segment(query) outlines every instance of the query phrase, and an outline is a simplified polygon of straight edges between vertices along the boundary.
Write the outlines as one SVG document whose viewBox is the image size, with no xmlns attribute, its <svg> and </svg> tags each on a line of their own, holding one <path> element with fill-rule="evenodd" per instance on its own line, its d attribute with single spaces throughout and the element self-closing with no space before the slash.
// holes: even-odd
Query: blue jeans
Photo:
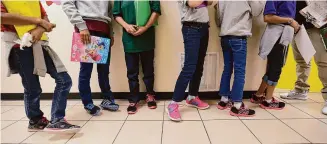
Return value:
<svg viewBox="0 0 327 144">
<path fill-rule="evenodd" d="M 247 41 L 246 37 L 226 36 L 225 36 L 221 38 L 221 45 L 223 50 L 224 64 L 224 70 L 222 74 L 220 88 L 220 95 L 229 97 L 232 101 L 233 102 L 242 102 L 244 85 L 245 83 L 245 70 L 246 66 L 247 46 Z M 230 90 L 230 82 L 233 71 L 234 69 L 234 80 L 232 90 Z"/>
<path fill-rule="evenodd" d="M 206 54 L 208 45 L 209 33 L 209 25 L 207 24 L 203 24 L 194 26 L 190 25 L 186 25 L 184 24 L 182 28 L 183 37 L 184 41 L 185 57 L 184 66 L 177 80 L 173 96 L 173 101 L 179 102 L 183 100 L 185 97 L 185 91 L 188 85 L 189 85 L 189 94 L 195 96 L 199 95 L 198 94 L 200 84 L 202 75 L 203 75 L 203 67 Z"/>
<path fill-rule="evenodd" d="M 40 109 L 40 96 L 42 91 L 39 80 L 39 76 L 33 74 L 34 64 L 33 52 L 32 48 L 24 48 L 24 51 L 17 48 L 14 48 L 10 56 L 16 56 L 16 61 L 14 62 L 22 79 L 22 83 L 24 88 L 24 97 L 25 109 L 27 117 L 33 121 L 37 121 L 43 117 L 43 113 Z M 54 92 L 52 104 L 51 115 L 51 122 L 55 122 L 60 120 L 65 117 L 65 112 L 67 101 L 67 97 L 71 88 L 72 84 L 71 78 L 67 72 L 58 73 L 54 65 L 52 60 L 47 51 L 43 49 L 44 56 L 47 69 L 47 73 L 55 80 L 56 86 Z"/>
<path fill-rule="evenodd" d="M 93 68 L 93 63 L 80 63 L 79 81 L 78 86 L 80 95 L 84 106 L 88 105 L 89 104 L 93 104 L 93 102 L 91 94 L 90 81 Z M 108 99 L 113 100 L 113 98 L 111 88 L 109 82 L 109 72 L 110 58 L 110 54 L 109 52 L 108 60 L 106 64 L 97 64 L 98 80 L 102 95 L 104 99 Z M 93 31 L 90 31 L 90 34 L 94 36 L 107 37 L 109 37 L 105 34 L 100 32 Z"/>
<path fill-rule="evenodd" d="M 139 62 L 141 61 L 142 68 L 143 72 L 144 75 L 143 80 L 145 84 L 147 93 L 148 94 L 154 95 L 155 94 L 154 89 L 154 49 L 152 50 L 143 52 L 133 53 L 125 53 L 125 58 L 127 70 L 127 74 L 129 85 L 130 91 L 130 95 L 128 98 L 129 102 L 133 103 L 137 103 L 140 99 L 139 91 L 139 78 L 138 80 L 139 72 Z"/>
</svg>

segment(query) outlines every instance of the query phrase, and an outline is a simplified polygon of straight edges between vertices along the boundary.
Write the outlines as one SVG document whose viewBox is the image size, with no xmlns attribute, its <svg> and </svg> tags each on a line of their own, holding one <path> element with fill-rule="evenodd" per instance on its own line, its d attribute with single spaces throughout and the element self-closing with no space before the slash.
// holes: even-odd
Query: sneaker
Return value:
<svg viewBox="0 0 327 144">
<path fill-rule="evenodd" d="M 148 107 L 148 108 L 152 109 L 156 109 L 157 108 L 157 104 L 155 100 L 154 95 L 147 94 L 146 98 L 147 96 L 146 100 Z"/>
<path fill-rule="evenodd" d="M 186 99 L 186 105 L 188 106 L 197 108 L 201 110 L 207 109 L 209 108 L 209 104 L 200 100 L 198 96 L 194 97 L 196 98 L 190 100 Z"/>
<path fill-rule="evenodd" d="M 225 102 L 221 101 L 217 104 L 217 108 L 221 110 L 230 109 L 231 109 L 232 106 L 233 108 L 233 105 L 231 101 Z"/>
<path fill-rule="evenodd" d="M 100 106 L 102 109 L 112 111 L 117 111 L 119 109 L 119 105 L 117 104 L 112 100 L 105 99 L 101 102 Z"/>
<path fill-rule="evenodd" d="M 176 121 L 177 122 L 181 121 L 181 116 L 179 111 L 179 107 L 178 103 L 170 103 L 167 108 L 166 113 L 167 111 L 168 116 L 172 121 Z"/>
<path fill-rule="evenodd" d="M 44 130 L 46 132 L 55 133 L 59 132 L 66 133 L 78 133 L 76 132 L 80 131 L 81 127 L 76 125 L 69 124 L 65 119 L 61 119 L 60 121 L 54 123 L 50 123 Z"/>
<path fill-rule="evenodd" d="M 266 102 L 268 101 L 263 101 L 260 105 L 261 108 L 265 109 L 269 109 L 280 110 L 284 108 L 285 107 L 285 103 L 284 102 L 280 102 L 273 97 L 272 100 L 272 102 L 270 103 Z"/>
<path fill-rule="evenodd" d="M 232 116 L 243 117 L 253 117 L 255 115 L 255 111 L 246 107 L 244 104 L 243 102 L 240 108 L 241 109 L 237 109 L 237 108 L 233 106 L 230 111 L 230 115 Z"/>
<path fill-rule="evenodd" d="M 29 121 L 28 130 L 30 132 L 34 132 L 42 130 L 49 124 L 49 121 L 44 117 L 41 118 L 41 119 L 36 122 L 36 121 L 29 120 L 31 121 Z"/>
<path fill-rule="evenodd" d="M 280 97 L 284 99 L 288 99 L 301 100 L 307 100 L 308 98 L 306 90 L 305 92 L 297 92 L 294 90 L 290 91 L 290 92 L 285 94 L 284 92 L 284 94 L 280 94 Z"/>
<path fill-rule="evenodd" d="M 96 116 L 100 114 L 100 108 L 99 107 L 94 105 L 95 104 L 89 104 L 83 108 L 90 114 L 94 116 Z"/>
<path fill-rule="evenodd" d="M 265 99 L 266 98 L 262 95 L 263 96 L 258 96 L 255 94 L 253 94 L 250 100 L 252 103 L 258 104 L 262 103 Z"/>
<path fill-rule="evenodd" d="M 130 103 L 127 109 L 128 114 L 135 114 L 137 112 L 138 108 L 137 107 L 137 103 Z"/>
<path fill-rule="evenodd" d="M 322 113 L 325 115 L 327 115 L 327 100 L 323 108 L 322 109 Z"/>
</svg>

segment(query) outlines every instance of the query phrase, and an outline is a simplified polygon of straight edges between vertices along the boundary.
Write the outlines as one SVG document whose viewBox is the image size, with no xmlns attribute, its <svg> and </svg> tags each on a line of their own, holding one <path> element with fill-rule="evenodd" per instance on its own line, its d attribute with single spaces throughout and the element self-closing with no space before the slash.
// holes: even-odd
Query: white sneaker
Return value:
<svg viewBox="0 0 327 144">
<path fill-rule="evenodd" d="M 301 100 L 306 100 L 308 99 L 307 92 L 303 92 L 301 93 L 297 92 L 294 90 L 293 90 L 288 93 L 280 94 L 280 97 L 284 99 L 288 99 Z"/>
<path fill-rule="evenodd" d="M 322 113 L 326 115 L 327 115 L 327 100 L 323 108 L 322 109 Z"/>
</svg>

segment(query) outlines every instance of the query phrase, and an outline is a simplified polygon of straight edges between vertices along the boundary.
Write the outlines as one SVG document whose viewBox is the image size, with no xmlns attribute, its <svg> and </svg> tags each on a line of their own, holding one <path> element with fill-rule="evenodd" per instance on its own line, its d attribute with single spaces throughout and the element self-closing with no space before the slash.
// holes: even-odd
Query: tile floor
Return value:
<svg viewBox="0 0 327 144">
<path fill-rule="evenodd" d="M 139 112 L 135 115 L 127 115 L 126 110 L 128 102 L 123 100 L 116 100 L 121 106 L 120 112 L 113 112 L 103 111 L 101 116 L 92 117 L 85 112 L 80 101 L 76 100 L 69 100 L 67 108 L 67 119 L 72 123 L 77 124 L 82 126 L 82 130 L 78 133 L 74 134 L 51 134 L 43 132 L 26 132 L 28 122 L 24 112 L 23 101 L 1 101 L 1 143 L 22 143 L 45 144 L 52 143 L 57 144 L 62 144 L 66 143 L 71 144 L 93 144 L 97 143 L 116 144 L 128 144 L 132 143 L 137 144 L 231 144 L 290 143 L 327 143 L 327 116 L 320 113 L 324 101 L 318 93 L 311 93 L 309 101 L 301 101 L 285 100 L 287 104 L 286 108 L 281 111 L 264 110 L 246 100 L 245 103 L 251 108 L 255 109 L 257 113 L 255 118 L 244 118 L 232 117 L 228 115 L 228 111 L 220 111 L 215 106 L 215 101 L 209 101 L 211 105 L 210 109 L 206 110 L 198 110 L 181 105 L 183 122 L 178 123 L 169 121 L 165 112 L 165 105 L 167 105 L 167 101 L 159 101 L 157 110 L 149 110 L 145 105 L 140 108 Z M 48 117 L 51 109 L 51 101 L 41 101 L 41 108 Z M 96 100 L 95 103 L 99 104 L 101 100 Z"/>
</svg>

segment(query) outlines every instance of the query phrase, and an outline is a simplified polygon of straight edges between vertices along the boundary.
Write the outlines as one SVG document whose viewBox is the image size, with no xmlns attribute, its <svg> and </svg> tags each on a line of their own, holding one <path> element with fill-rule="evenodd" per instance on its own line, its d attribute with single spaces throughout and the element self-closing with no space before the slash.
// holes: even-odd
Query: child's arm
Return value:
<svg viewBox="0 0 327 144">
<path fill-rule="evenodd" d="M 139 27 L 138 30 L 132 35 L 137 36 L 143 34 L 148 28 L 152 27 L 155 22 L 156 22 L 158 18 L 161 14 L 160 3 L 160 1 L 150 1 L 150 6 L 152 13 L 149 19 L 144 27 Z"/>
<path fill-rule="evenodd" d="M 192 8 L 194 8 L 200 6 L 203 2 L 205 0 L 184 0 L 182 1 L 186 1 L 187 5 Z"/>
<path fill-rule="evenodd" d="M 121 2 L 123 1 L 115 0 L 114 2 L 113 15 L 115 19 L 128 33 L 132 34 L 136 32 L 136 28 L 135 30 L 134 25 L 129 24 L 125 22 L 125 21 L 122 17 L 121 6 Z"/>
</svg>

